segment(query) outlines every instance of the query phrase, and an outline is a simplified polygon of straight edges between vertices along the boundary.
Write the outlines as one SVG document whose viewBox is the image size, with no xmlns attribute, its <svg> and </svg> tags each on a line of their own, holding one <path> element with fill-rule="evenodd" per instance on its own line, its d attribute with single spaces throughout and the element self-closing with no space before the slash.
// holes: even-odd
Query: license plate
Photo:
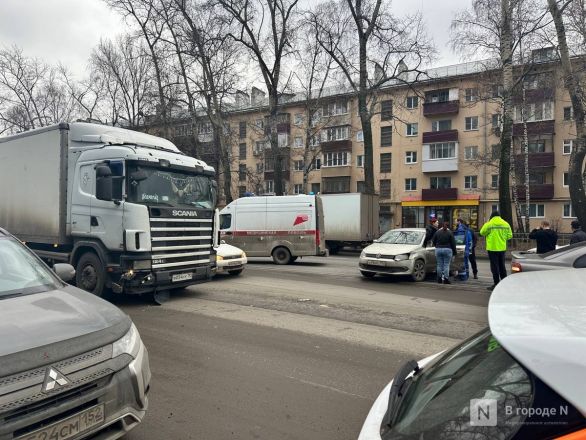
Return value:
<svg viewBox="0 0 586 440">
<path fill-rule="evenodd" d="M 172 279 L 171 277 L 172 282 L 178 282 L 183 281 L 190 280 L 193 278 L 193 274 L 191 273 L 184 273 L 180 274 L 176 274 L 172 275 Z"/>
<path fill-rule="evenodd" d="M 236 266 L 242 264 L 238 261 L 232 261 L 227 264 L 230 266 Z"/>
<path fill-rule="evenodd" d="M 65 440 L 75 437 L 84 432 L 103 424 L 104 420 L 104 404 L 90 408 L 69 418 L 28 434 L 15 438 L 15 440 Z"/>
<path fill-rule="evenodd" d="M 380 266 L 384 266 L 387 264 L 383 261 L 377 260 L 369 260 L 368 263 L 369 265 Z"/>
</svg>

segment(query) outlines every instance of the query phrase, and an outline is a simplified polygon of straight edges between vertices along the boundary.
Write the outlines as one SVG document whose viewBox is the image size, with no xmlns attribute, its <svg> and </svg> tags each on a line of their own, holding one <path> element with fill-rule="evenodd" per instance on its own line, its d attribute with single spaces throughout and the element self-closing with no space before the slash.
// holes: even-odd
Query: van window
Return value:
<svg viewBox="0 0 586 440">
<path fill-rule="evenodd" d="M 232 215 L 230 214 L 223 214 L 221 215 L 220 216 L 220 229 L 222 230 L 229 229 L 231 226 L 231 219 Z"/>
</svg>

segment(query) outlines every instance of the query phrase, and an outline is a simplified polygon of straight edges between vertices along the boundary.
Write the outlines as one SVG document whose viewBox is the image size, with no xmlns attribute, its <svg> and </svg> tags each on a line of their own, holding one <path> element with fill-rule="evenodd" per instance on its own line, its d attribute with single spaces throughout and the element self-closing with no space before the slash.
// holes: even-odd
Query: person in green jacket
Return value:
<svg viewBox="0 0 586 440">
<path fill-rule="evenodd" d="M 505 255 L 507 247 L 507 241 L 512 238 L 512 231 L 510 226 L 505 220 L 501 218 L 498 211 L 494 211 L 491 215 L 489 221 L 483 225 L 480 231 L 480 235 L 486 237 L 486 248 L 490 261 L 490 266 L 493 277 L 494 284 L 487 290 L 493 290 L 499 282 L 507 276 L 505 264 Z"/>
</svg>

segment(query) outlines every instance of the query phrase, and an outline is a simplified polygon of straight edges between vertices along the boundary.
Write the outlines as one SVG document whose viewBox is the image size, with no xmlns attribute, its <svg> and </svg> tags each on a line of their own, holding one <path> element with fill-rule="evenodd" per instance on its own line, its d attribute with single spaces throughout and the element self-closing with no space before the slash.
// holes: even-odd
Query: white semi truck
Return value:
<svg viewBox="0 0 586 440">
<path fill-rule="evenodd" d="M 76 285 L 99 296 L 109 287 L 116 293 L 154 293 L 156 298 L 165 297 L 171 290 L 211 279 L 215 259 L 214 246 L 217 242 L 218 214 L 215 210 L 217 189 L 213 168 L 201 161 L 183 154 L 170 141 L 146 134 L 104 125 L 75 122 L 60 124 L 30 131 L 0 139 L 0 226 L 11 232 L 49 263 L 66 262 L 76 267 Z"/>
</svg>

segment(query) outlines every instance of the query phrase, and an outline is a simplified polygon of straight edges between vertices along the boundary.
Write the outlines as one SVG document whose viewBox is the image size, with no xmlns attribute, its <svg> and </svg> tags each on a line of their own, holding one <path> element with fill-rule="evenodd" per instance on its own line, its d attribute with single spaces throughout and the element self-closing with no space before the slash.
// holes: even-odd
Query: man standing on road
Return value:
<svg viewBox="0 0 586 440">
<path fill-rule="evenodd" d="M 581 224 L 576 220 L 575 220 L 571 222 L 572 234 L 570 240 L 570 244 L 578 243 L 579 242 L 586 241 L 586 232 L 582 231 Z"/>
<path fill-rule="evenodd" d="M 444 222 L 443 227 L 434 234 L 432 241 L 435 247 L 435 251 L 437 266 L 438 283 L 443 284 L 452 284 L 449 280 L 451 258 L 456 255 L 456 244 L 454 235 L 448 228 L 448 222 Z"/>
<path fill-rule="evenodd" d="M 512 238 L 512 231 L 510 226 L 505 220 L 501 218 L 498 211 L 494 211 L 491 215 L 489 221 L 483 225 L 480 231 L 480 235 L 486 237 L 486 248 L 489 256 L 491 269 L 494 285 L 486 289 L 493 290 L 499 282 L 507 276 L 505 264 L 505 255 L 507 247 L 507 241 Z"/>
<path fill-rule="evenodd" d="M 550 228 L 550 222 L 543 220 L 539 229 L 534 229 L 529 235 L 529 239 L 533 239 L 536 240 L 537 254 L 542 254 L 556 249 L 556 246 L 558 238 L 557 233 Z"/>
<path fill-rule="evenodd" d="M 438 221 L 436 217 L 432 215 L 430 219 L 429 223 L 426 228 L 426 234 L 425 239 L 422 247 L 426 247 L 428 243 L 430 243 L 438 229 Z"/>
</svg>

